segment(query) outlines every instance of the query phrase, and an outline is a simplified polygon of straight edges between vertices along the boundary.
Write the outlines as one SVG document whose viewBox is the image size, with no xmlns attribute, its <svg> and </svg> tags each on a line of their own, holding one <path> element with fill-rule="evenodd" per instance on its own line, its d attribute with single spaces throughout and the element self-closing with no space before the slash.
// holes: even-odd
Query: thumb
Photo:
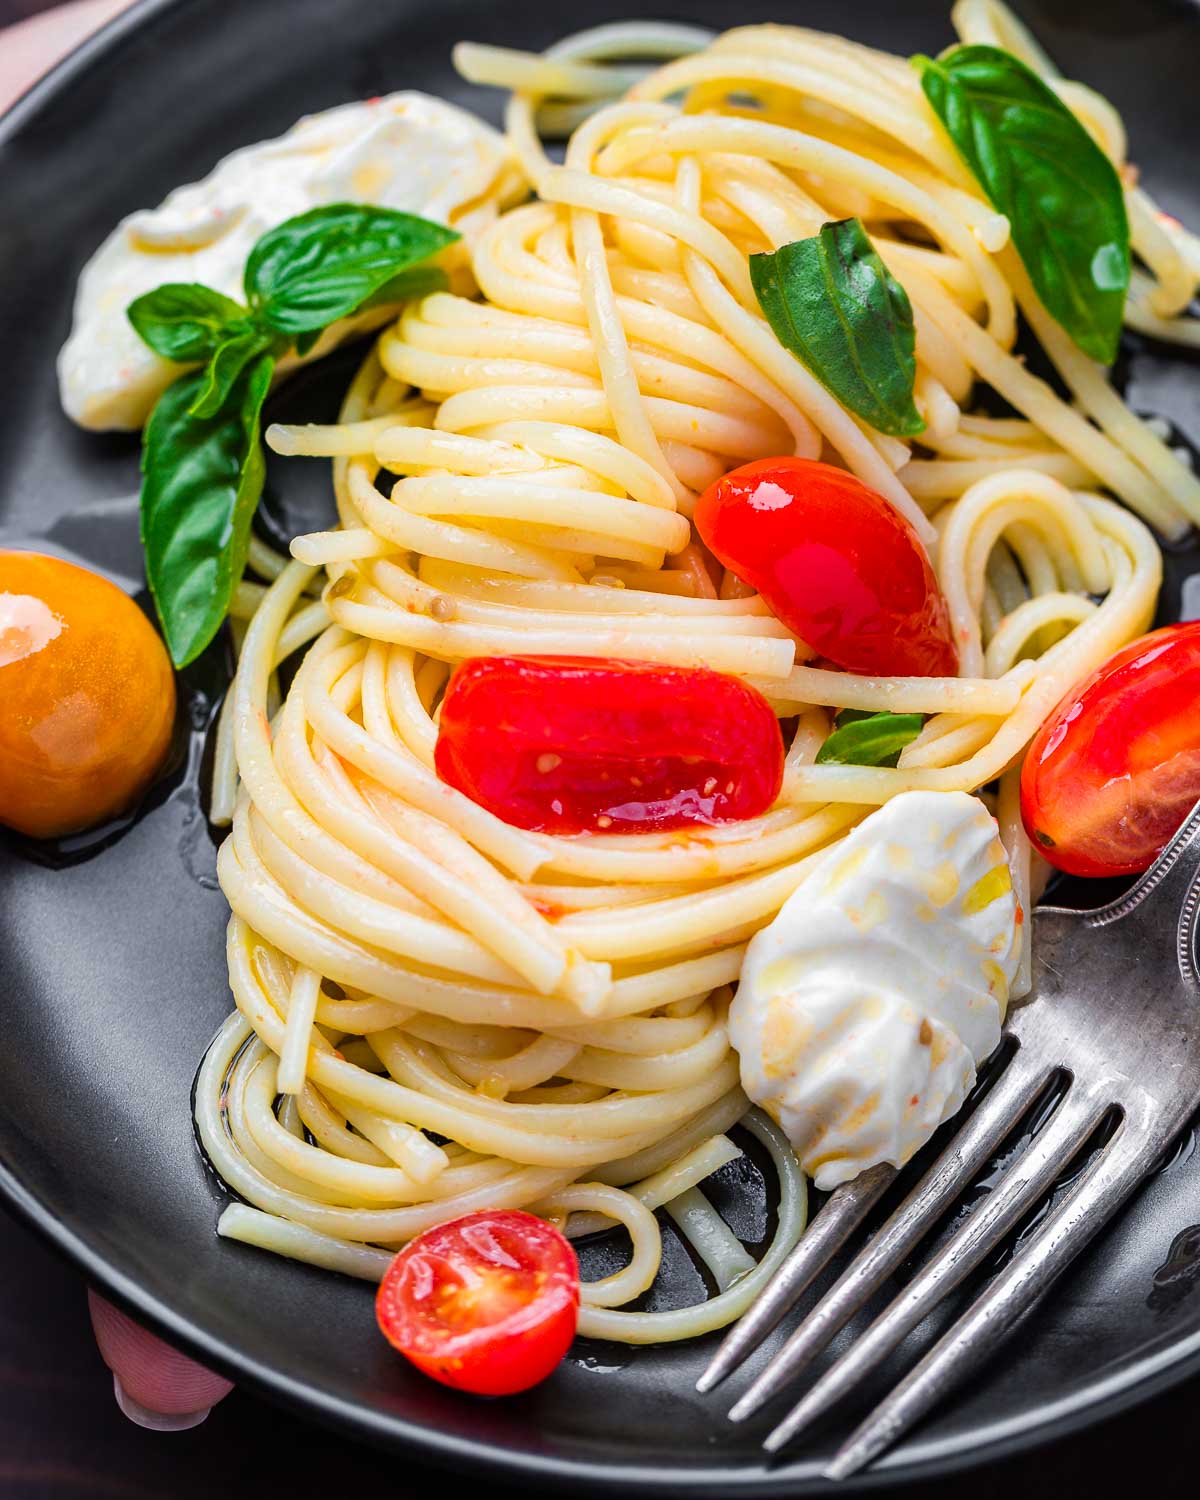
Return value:
<svg viewBox="0 0 1200 1500">
<path fill-rule="evenodd" d="M 123 1413 L 137 1425 L 161 1431 L 183 1430 L 200 1424 L 213 1406 L 231 1391 L 232 1383 L 181 1354 L 89 1289 L 87 1302 L 100 1355 L 113 1374 L 115 1399 Z"/>
</svg>

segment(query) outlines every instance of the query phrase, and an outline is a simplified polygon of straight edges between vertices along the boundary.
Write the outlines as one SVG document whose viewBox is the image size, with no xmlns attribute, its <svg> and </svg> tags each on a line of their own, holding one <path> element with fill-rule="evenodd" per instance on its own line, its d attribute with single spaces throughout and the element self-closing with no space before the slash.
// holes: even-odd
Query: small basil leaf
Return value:
<svg viewBox="0 0 1200 1500">
<path fill-rule="evenodd" d="M 217 415 L 225 406 L 232 387 L 246 366 L 260 354 L 270 349 L 274 341 L 273 335 L 245 319 L 216 349 L 204 371 L 204 383 L 189 409 L 189 415 L 201 418 L 210 418 Z"/>
<path fill-rule="evenodd" d="M 188 363 L 207 359 L 226 335 L 229 326 L 245 316 L 247 310 L 236 302 L 198 283 L 167 283 L 134 300 L 127 308 L 127 317 L 142 341 L 162 357 L 181 363 Z"/>
<path fill-rule="evenodd" d="M 259 238 L 247 262 L 244 279 L 247 298 L 264 323 L 279 332 L 293 337 L 317 330 L 353 313 L 405 270 L 431 257 L 459 238 L 457 232 L 414 215 L 376 207 L 332 203 L 289 220 Z"/>
<path fill-rule="evenodd" d="M 925 424 L 912 401 L 916 368 L 913 314 L 908 297 L 883 264 L 859 220 L 849 219 L 825 224 L 816 236 L 788 244 L 773 253 L 749 256 L 750 277 L 760 305 L 779 341 L 846 407 L 882 433 L 908 437 L 923 431 Z"/>
<path fill-rule="evenodd" d="M 925 96 L 994 207 L 1008 218 L 1014 246 L 1043 305 L 1080 348 L 1092 358 L 1109 365 L 1116 356 L 1130 276 L 1130 232 L 1123 188 L 1112 162 L 1070 110 L 1042 79 L 1010 53 L 988 45 L 953 47 L 935 61 L 922 56 L 914 58 Z"/>
<path fill-rule="evenodd" d="M 242 371 L 230 389 L 226 406 L 212 418 L 199 419 L 188 412 L 206 378 L 200 372 L 179 378 L 160 397 L 145 429 L 142 454 L 141 533 L 148 581 L 173 661 L 181 668 L 194 659 L 211 640 L 224 617 L 245 565 L 251 519 L 263 485 L 265 466 L 259 435 L 260 412 L 272 378 L 274 359 L 265 354 Z"/>
<path fill-rule="evenodd" d="M 923 727 L 924 716 L 918 713 L 900 714 L 882 712 L 842 722 L 843 715 L 839 714 L 837 720 L 839 726 L 823 743 L 816 756 L 816 762 L 820 764 L 833 763 L 872 766 L 895 766 L 902 750 L 916 739 Z"/>
</svg>

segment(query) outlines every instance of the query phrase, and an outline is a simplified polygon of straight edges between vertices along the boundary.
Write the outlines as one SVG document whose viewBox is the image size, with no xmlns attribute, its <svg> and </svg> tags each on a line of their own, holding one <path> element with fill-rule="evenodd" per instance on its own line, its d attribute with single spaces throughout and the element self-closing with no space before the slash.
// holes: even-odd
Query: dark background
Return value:
<svg viewBox="0 0 1200 1500">
<path fill-rule="evenodd" d="M 124 1420 L 112 1399 L 111 1380 L 92 1342 L 82 1281 L 76 1272 L 0 1211 L 0 1495 L 5 1500 L 107 1496 L 185 1500 L 216 1495 L 331 1499 L 422 1494 L 445 1479 L 407 1459 L 374 1453 L 309 1426 L 244 1392 L 235 1392 L 199 1429 L 173 1435 L 145 1432 Z M 1136 1466 L 1158 1496 L 1195 1495 L 1200 1466 L 1200 1381 L 1191 1381 L 1119 1418 L 1011 1461 L 891 1493 L 940 1500 L 969 1493 L 977 1500 L 1016 1494 L 1030 1499 L 1112 1493 L 1116 1478 Z M 50 7 L 42 0 L 0 0 L 0 25 L 7 25 Z M 504 1500 L 518 1492 L 487 1482 L 489 1497 Z"/>
</svg>

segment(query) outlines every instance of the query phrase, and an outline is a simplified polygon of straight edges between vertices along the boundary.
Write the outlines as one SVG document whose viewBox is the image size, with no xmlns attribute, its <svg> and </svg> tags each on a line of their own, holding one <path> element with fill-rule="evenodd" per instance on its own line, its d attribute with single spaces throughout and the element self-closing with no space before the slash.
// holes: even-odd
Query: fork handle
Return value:
<svg viewBox="0 0 1200 1500">
<path fill-rule="evenodd" d="M 939 1403 L 968 1375 L 989 1358 L 1020 1318 L 1047 1290 L 1137 1188 L 1157 1162 L 1162 1150 L 1158 1134 L 1126 1120 L 1032 1239 L 846 1442 L 825 1471 L 828 1478 L 845 1479 L 866 1466 Z"/>
</svg>

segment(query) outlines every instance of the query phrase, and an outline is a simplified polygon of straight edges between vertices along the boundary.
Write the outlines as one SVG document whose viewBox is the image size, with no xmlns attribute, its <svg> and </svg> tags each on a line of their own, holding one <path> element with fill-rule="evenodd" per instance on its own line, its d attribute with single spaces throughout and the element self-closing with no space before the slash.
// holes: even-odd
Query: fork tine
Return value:
<svg viewBox="0 0 1200 1500">
<path fill-rule="evenodd" d="M 1049 1188 L 1090 1137 L 1111 1107 L 1109 1102 L 1075 1089 L 1070 1090 L 1040 1134 L 1031 1142 L 994 1191 L 881 1314 L 855 1345 L 828 1371 L 765 1440 L 765 1448 L 775 1452 L 847 1394 L 886 1357 L 989 1252 Z"/>
<path fill-rule="evenodd" d="M 867 1170 L 832 1193 L 805 1234 L 758 1299 L 728 1333 L 696 1384 L 697 1392 L 709 1392 L 732 1371 L 758 1346 L 835 1256 L 897 1175 L 896 1169 L 885 1164 Z"/>
<path fill-rule="evenodd" d="M 841 1448 L 824 1474 L 839 1480 L 853 1475 L 880 1454 L 992 1354 L 1019 1318 L 1049 1287 L 1126 1200 L 1154 1165 L 1161 1148 L 1157 1135 L 1144 1133 L 1139 1141 L 1128 1137 L 1127 1122 L 1099 1155 L 1025 1249 L 1021 1251 Z"/>
<path fill-rule="evenodd" d="M 1054 1070 L 1036 1063 L 1020 1048 L 999 1079 L 919 1183 L 788 1339 L 771 1362 L 729 1411 L 731 1421 L 744 1421 L 793 1380 L 865 1304 L 971 1182 L 1041 1093 Z"/>
</svg>

